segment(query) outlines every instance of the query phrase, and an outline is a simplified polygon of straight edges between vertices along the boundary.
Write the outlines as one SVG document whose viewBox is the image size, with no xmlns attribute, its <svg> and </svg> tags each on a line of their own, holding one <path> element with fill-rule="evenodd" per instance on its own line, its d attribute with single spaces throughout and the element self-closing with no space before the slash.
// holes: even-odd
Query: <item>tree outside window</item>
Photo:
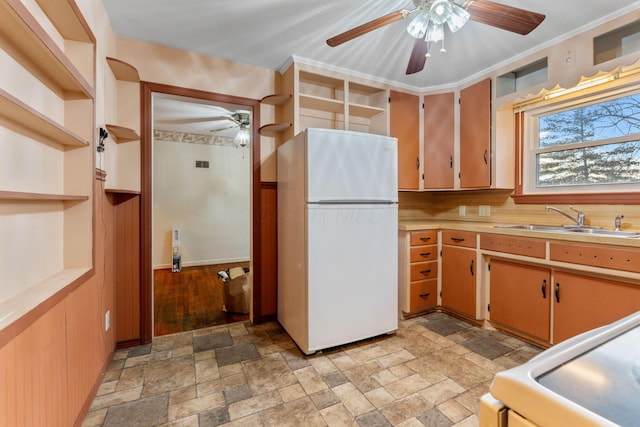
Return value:
<svg viewBox="0 0 640 427">
<path fill-rule="evenodd" d="M 538 116 L 538 133 L 537 144 L 532 153 L 536 158 L 536 187 L 581 186 L 611 184 L 627 184 L 640 182 L 640 94 L 633 94 Z"/>
</svg>

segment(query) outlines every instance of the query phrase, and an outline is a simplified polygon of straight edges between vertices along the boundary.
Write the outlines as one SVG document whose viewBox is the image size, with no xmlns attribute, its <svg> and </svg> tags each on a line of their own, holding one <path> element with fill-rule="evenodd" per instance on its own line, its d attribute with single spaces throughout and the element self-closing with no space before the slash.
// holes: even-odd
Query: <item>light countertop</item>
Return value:
<svg viewBox="0 0 640 427">
<path fill-rule="evenodd" d="M 640 238 L 616 237 L 566 232 L 559 232 L 535 230 L 500 228 L 496 226 L 512 225 L 510 224 L 468 221 L 436 220 L 423 219 L 419 220 L 399 220 L 399 230 L 408 232 L 420 230 L 439 229 L 443 229 L 507 235 L 541 239 L 603 244 L 621 246 L 636 247 L 640 248 Z"/>
</svg>

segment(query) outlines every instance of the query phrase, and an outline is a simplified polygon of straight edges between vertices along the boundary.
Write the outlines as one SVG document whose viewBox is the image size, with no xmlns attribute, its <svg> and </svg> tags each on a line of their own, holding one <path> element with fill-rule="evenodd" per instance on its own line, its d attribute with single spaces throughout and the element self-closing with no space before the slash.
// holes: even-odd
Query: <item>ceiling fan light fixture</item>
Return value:
<svg viewBox="0 0 640 427">
<path fill-rule="evenodd" d="M 454 3 L 451 3 L 451 7 L 452 11 L 447 18 L 447 23 L 450 30 L 454 33 L 464 26 L 469 19 L 471 15 L 466 10 Z"/>
<path fill-rule="evenodd" d="M 429 22 L 429 16 L 428 12 L 421 11 L 410 23 L 407 28 L 407 32 L 414 38 L 422 38 L 425 36 Z"/>
<path fill-rule="evenodd" d="M 426 32 L 425 37 L 425 41 L 430 42 L 436 42 L 444 39 L 444 32 L 442 23 L 437 23 L 431 20 L 430 19 Z"/>
<path fill-rule="evenodd" d="M 441 25 L 446 22 L 452 13 L 452 3 L 448 0 L 435 0 L 432 4 L 429 10 L 429 16 L 431 21 L 437 24 Z"/>
<path fill-rule="evenodd" d="M 250 133 L 248 128 L 246 124 L 241 124 L 239 129 L 235 137 L 234 138 L 234 144 L 237 146 L 244 147 L 248 145 L 250 141 Z"/>
</svg>

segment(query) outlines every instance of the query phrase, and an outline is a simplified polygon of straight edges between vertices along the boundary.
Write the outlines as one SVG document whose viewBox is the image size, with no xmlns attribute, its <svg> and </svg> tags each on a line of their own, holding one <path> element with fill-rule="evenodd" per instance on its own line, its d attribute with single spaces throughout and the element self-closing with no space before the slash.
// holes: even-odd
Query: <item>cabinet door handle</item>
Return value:
<svg viewBox="0 0 640 427">
<path fill-rule="evenodd" d="M 431 252 L 426 252 L 428 253 L 420 253 L 420 256 L 425 257 L 429 257 L 431 254 Z"/>
<path fill-rule="evenodd" d="M 431 269 L 426 269 L 428 270 L 423 270 L 419 272 L 424 275 L 428 275 L 431 271 Z"/>
<path fill-rule="evenodd" d="M 453 158 L 454 157 L 450 156 L 450 168 L 453 168 Z"/>
<path fill-rule="evenodd" d="M 451 240 L 458 243 L 463 242 L 465 239 L 464 238 L 452 237 L 451 236 Z"/>
<path fill-rule="evenodd" d="M 556 302 L 559 303 L 560 303 L 560 284 L 558 283 L 556 283 L 555 288 L 555 294 Z"/>
<path fill-rule="evenodd" d="M 485 150 L 483 156 L 485 164 L 488 164 L 488 152 L 489 151 Z"/>
<path fill-rule="evenodd" d="M 546 299 L 546 288 L 547 282 L 545 278 L 542 282 L 542 287 L 541 287 L 543 298 L 544 299 Z"/>
<path fill-rule="evenodd" d="M 474 260 L 471 260 L 470 265 L 470 270 L 471 276 L 474 276 Z"/>
<path fill-rule="evenodd" d="M 426 242 L 430 240 L 432 238 L 430 237 L 421 237 L 420 239 L 421 241 Z"/>
<path fill-rule="evenodd" d="M 419 294 L 419 297 L 422 298 L 428 298 L 430 295 L 430 293 L 425 293 L 423 294 Z"/>
<path fill-rule="evenodd" d="M 419 158 L 420 157 L 416 158 L 416 169 L 418 170 L 420 166 L 420 162 Z"/>
</svg>

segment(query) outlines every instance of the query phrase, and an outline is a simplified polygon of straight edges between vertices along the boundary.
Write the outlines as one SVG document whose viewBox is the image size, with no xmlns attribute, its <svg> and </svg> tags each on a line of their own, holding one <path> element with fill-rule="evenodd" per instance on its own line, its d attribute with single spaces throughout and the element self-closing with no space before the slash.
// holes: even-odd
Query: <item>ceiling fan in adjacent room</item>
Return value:
<svg viewBox="0 0 640 427">
<path fill-rule="evenodd" d="M 220 120 L 225 120 L 231 122 L 228 126 L 219 128 L 211 129 L 210 132 L 220 132 L 228 129 L 239 128 L 234 139 L 234 144 L 238 146 L 244 147 L 248 145 L 251 137 L 249 129 L 250 125 L 250 111 L 246 110 L 236 110 L 235 112 L 225 115 L 210 118 L 211 121 Z"/>
<path fill-rule="evenodd" d="M 235 146 L 245 147 L 250 143 L 251 137 L 250 129 L 251 123 L 251 111 L 243 109 L 232 110 L 219 106 L 192 102 L 188 103 L 171 99 L 157 99 L 156 120 L 161 129 L 190 133 L 207 134 L 212 131 L 222 137 L 232 138 Z"/>
<path fill-rule="evenodd" d="M 440 43 L 440 50 L 444 52 L 444 24 L 453 33 L 457 31 L 469 20 L 477 22 L 523 35 L 530 33 L 545 19 L 545 15 L 522 9 L 493 2 L 489 0 L 413 0 L 414 9 L 401 9 L 365 23 L 328 39 L 327 45 L 334 47 L 360 36 L 410 16 L 414 16 L 407 28 L 407 32 L 416 39 L 412 50 L 407 68 L 406 74 L 412 74 L 423 70 L 427 59 L 430 55 L 430 50 L 434 44 Z"/>
</svg>

